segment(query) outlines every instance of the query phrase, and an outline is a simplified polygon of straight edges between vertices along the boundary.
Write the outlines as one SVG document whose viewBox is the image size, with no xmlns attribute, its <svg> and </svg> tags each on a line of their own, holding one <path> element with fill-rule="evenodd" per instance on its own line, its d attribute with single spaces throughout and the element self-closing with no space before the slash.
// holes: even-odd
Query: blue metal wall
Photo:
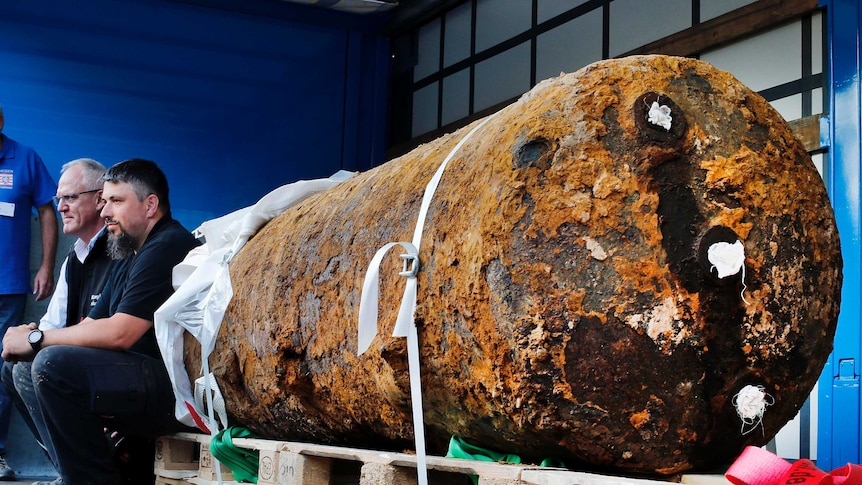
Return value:
<svg viewBox="0 0 862 485">
<path fill-rule="evenodd" d="M 6 134 L 37 149 L 54 175 L 63 163 L 77 157 L 92 157 L 107 165 L 132 157 L 150 158 L 160 164 L 168 174 L 175 216 L 191 230 L 203 220 L 249 205 L 273 188 L 300 179 L 327 176 L 339 169 L 366 169 L 384 161 L 389 43 L 375 32 L 382 19 L 281 2 L 248 0 L 236 3 L 242 11 L 228 10 L 216 1 L 180 3 L 163 0 L 42 0 L 34 2 L 0 2 L 0 99 L 6 115 Z"/>
<path fill-rule="evenodd" d="M 862 181 L 860 170 L 862 127 L 860 120 L 860 38 L 862 20 L 859 0 L 821 0 L 821 5 L 827 8 L 830 92 L 829 97 L 829 118 L 822 130 L 823 143 L 829 149 L 829 188 L 841 238 L 844 267 L 842 302 L 834 348 L 819 383 L 820 396 L 817 463 L 820 468 L 829 470 L 848 463 L 860 463 L 860 385 L 862 342 L 860 335 L 862 316 L 860 305 L 860 271 L 862 267 L 862 216 L 860 188 Z"/>
</svg>

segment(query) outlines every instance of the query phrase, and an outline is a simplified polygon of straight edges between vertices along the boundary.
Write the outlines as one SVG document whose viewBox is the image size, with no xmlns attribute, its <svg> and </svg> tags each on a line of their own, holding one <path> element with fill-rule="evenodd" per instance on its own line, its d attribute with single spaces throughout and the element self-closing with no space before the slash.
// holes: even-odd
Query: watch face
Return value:
<svg viewBox="0 0 862 485">
<path fill-rule="evenodd" d="M 28 335 L 28 339 L 29 343 L 34 344 L 39 343 L 42 339 L 42 332 L 38 330 L 32 330 Z"/>
</svg>

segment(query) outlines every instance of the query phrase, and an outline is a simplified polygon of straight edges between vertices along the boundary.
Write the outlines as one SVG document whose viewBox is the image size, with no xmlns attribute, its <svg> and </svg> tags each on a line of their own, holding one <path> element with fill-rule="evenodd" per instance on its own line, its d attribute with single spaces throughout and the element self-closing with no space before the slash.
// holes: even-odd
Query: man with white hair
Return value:
<svg viewBox="0 0 862 485">
<path fill-rule="evenodd" d="M 115 430 L 128 437 L 154 438 L 189 428 L 178 422 L 175 416 L 175 398 L 170 380 L 155 337 L 154 313 L 174 292 L 171 280 L 172 271 L 199 242 L 171 215 L 167 177 L 154 162 L 143 159 L 130 159 L 112 166 L 102 178 L 104 182 L 102 197 L 105 202 L 102 212 L 109 233 L 107 247 L 115 262 L 101 296 L 87 318 L 77 325 L 44 331 L 26 326 L 11 327 L 4 336 L 2 357 L 8 361 L 32 361 L 30 380 L 35 389 L 35 400 L 26 404 L 42 411 L 47 433 L 46 445 L 56 460 L 63 482 L 67 484 L 114 485 L 122 482 L 121 470 L 114 461 L 113 450 L 104 435 L 105 429 Z"/>
<path fill-rule="evenodd" d="M 62 167 L 55 202 L 62 219 L 64 234 L 77 237 L 61 267 L 55 293 L 37 327 L 42 331 L 75 325 L 88 315 L 98 299 L 106 282 L 113 262 L 106 249 L 107 233 L 100 212 L 104 204 L 101 198 L 103 182 L 100 180 L 106 170 L 104 166 L 92 159 L 82 158 L 67 163 Z M 39 409 L 28 409 L 21 397 L 32 395 L 33 387 L 29 379 L 20 379 L 21 375 L 30 376 L 30 362 L 6 362 L 2 369 L 3 384 L 27 424 L 40 444 L 44 447 L 46 432 L 44 419 Z M 56 457 L 48 455 L 56 467 Z"/>
</svg>

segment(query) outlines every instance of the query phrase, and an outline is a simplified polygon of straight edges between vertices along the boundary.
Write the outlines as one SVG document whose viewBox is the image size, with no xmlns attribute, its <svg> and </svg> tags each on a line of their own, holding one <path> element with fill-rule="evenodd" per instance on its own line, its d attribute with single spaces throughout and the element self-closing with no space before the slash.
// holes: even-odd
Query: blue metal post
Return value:
<svg viewBox="0 0 862 485">
<path fill-rule="evenodd" d="M 822 138 L 829 151 L 828 185 L 840 233 L 844 263 L 844 275 L 841 308 L 833 352 L 828 361 L 819 382 L 819 407 L 817 464 L 821 469 L 830 470 L 849 462 L 860 463 L 860 364 L 862 315 L 860 315 L 860 277 L 862 249 L 862 215 L 860 211 L 860 172 L 862 124 L 860 120 L 860 29 L 862 25 L 859 0 L 821 0 L 820 5 L 826 8 L 827 27 L 829 92 L 829 121 L 823 124 Z"/>
</svg>

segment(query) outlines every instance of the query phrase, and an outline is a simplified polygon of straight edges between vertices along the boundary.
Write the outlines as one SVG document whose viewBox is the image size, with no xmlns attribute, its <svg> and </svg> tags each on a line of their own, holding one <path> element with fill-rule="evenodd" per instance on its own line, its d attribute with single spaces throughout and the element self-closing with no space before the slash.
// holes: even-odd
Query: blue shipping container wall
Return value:
<svg viewBox="0 0 862 485">
<path fill-rule="evenodd" d="M 862 211 L 860 198 L 862 147 L 862 98 L 860 52 L 860 34 L 862 30 L 862 7 L 859 0 L 821 0 L 819 4 L 827 9 L 830 90 L 829 95 L 829 121 L 821 130 L 822 145 L 828 146 L 831 175 L 829 189 L 840 233 L 844 263 L 841 307 L 833 352 L 826 364 L 819 383 L 818 450 L 817 465 L 825 471 L 850 463 L 862 463 L 860 419 L 860 376 L 862 369 L 862 310 L 860 306 L 860 271 L 862 267 Z"/>
<path fill-rule="evenodd" d="M 235 2 L 243 11 L 218 8 L 217 1 L 198 4 L 155 0 L 89 0 L 82 2 L 43 0 L 32 2 L 0 2 L 0 98 L 6 117 L 5 134 L 37 149 L 57 179 L 62 163 L 78 157 L 91 157 L 108 166 L 130 157 L 150 158 L 161 165 L 169 177 L 174 215 L 191 230 L 203 221 L 251 204 L 276 187 L 296 180 L 329 176 L 339 169 L 363 170 L 384 162 L 389 43 L 374 32 L 381 19 L 294 4 L 257 0 Z"/>
</svg>

